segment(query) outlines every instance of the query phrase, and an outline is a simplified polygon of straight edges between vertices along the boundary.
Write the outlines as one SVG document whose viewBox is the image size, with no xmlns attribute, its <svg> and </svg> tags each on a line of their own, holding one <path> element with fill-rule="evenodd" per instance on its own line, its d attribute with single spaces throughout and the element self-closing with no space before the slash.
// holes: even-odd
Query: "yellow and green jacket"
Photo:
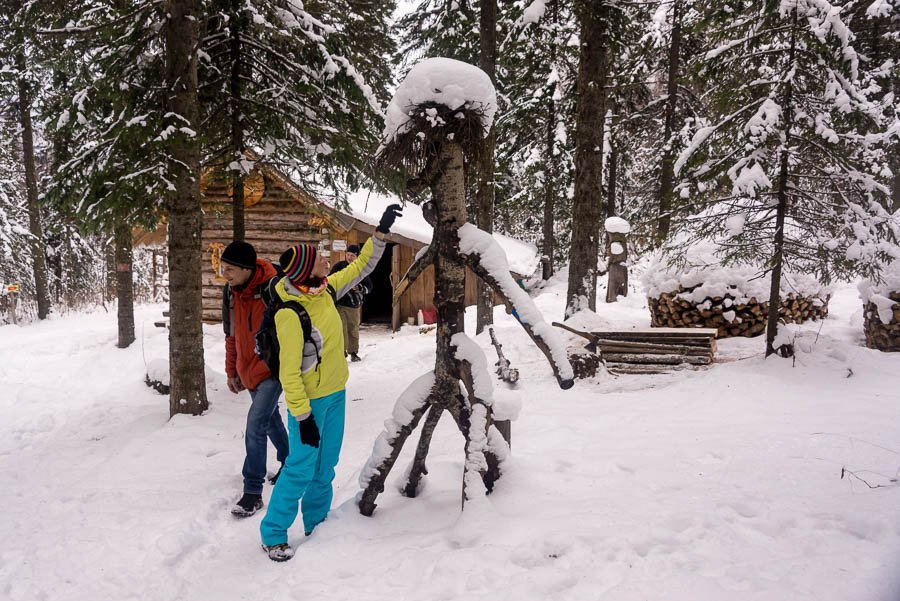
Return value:
<svg viewBox="0 0 900 601">
<path fill-rule="evenodd" d="M 304 341 L 300 320 L 296 312 L 289 310 L 280 310 L 275 315 L 276 330 L 280 348 L 280 369 L 279 378 L 285 393 L 286 402 L 289 412 L 295 417 L 302 417 L 310 411 L 309 399 L 323 397 L 344 389 L 349 373 L 344 352 L 344 344 L 342 322 L 334 303 L 373 271 L 381 257 L 386 244 L 382 239 L 370 238 L 364 245 L 357 259 L 342 270 L 328 276 L 328 282 L 335 291 L 334 299 L 324 288 L 317 294 L 302 294 L 287 278 L 282 278 L 275 287 L 282 301 L 298 301 L 308 313 L 311 324 L 311 340 Z"/>
</svg>

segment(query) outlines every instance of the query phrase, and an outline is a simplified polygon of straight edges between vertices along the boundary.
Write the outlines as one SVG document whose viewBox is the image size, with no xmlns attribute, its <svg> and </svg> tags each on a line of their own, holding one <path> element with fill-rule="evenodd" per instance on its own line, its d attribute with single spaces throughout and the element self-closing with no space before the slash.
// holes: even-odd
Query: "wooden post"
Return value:
<svg viewBox="0 0 900 601">
<path fill-rule="evenodd" d="M 616 302 L 618 295 L 627 296 L 628 290 L 628 275 L 626 263 L 627 257 L 627 247 L 626 236 L 629 230 L 628 223 L 617 217 L 612 217 L 606 220 L 606 227 L 608 239 L 608 270 L 607 303 Z"/>
<path fill-rule="evenodd" d="M 13 325 L 17 325 L 16 308 L 16 293 L 11 292 L 9 294 L 10 302 L 9 300 L 10 312 L 11 320 Z"/>
</svg>

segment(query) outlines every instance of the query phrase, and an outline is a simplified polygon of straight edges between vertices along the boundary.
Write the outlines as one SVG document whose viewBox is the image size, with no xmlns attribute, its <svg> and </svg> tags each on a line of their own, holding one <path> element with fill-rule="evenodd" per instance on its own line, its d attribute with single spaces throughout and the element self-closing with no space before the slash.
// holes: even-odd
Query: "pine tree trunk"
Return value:
<svg viewBox="0 0 900 601">
<path fill-rule="evenodd" d="M 105 270 L 104 303 L 110 302 L 116 297 L 116 272 L 115 241 L 113 236 L 112 240 L 104 246 Z"/>
<path fill-rule="evenodd" d="M 22 134 L 23 164 L 25 177 L 27 204 L 29 219 L 29 229 L 32 236 L 30 244 L 31 248 L 39 319 L 47 319 L 51 306 L 48 282 L 48 273 L 45 252 L 44 235 L 38 201 L 37 179 L 34 150 L 34 135 L 31 114 L 31 91 L 26 76 L 26 61 L 23 53 L 16 56 L 17 67 L 21 75 L 18 81 L 20 126 Z"/>
<path fill-rule="evenodd" d="M 780 304 L 780 284 L 784 255 L 784 225 L 788 201 L 787 190 L 789 182 L 789 156 L 791 140 L 791 131 L 793 116 L 793 97 L 791 80 L 785 82 L 785 88 L 782 101 L 782 109 L 784 116 L 784 140 L 780 158 L 780 169 L 777 194 L 778 205 L 777 206 L 773 256 L 772 260 L 771 281 L 766 334 L 766 357 L 776 352 L 774 344 L 778 328 L 778 319 Z M 791 42 L 788 63 L 793 68 L 796 46 L 797 10 L 795 6 L 792 16 Z"/>
<path fill-rule="evenodd" d="M 134 323 L 133 263 L 132 238 L 132 229 L 125 221 L 117 221 L 115 228 L 116 291 L 118 300 L 118 348 L 127 348 L 135 340 Z"/>
<path fill-rule="evenodd" d="M 566 304 L 566 316 L 582 309 L 596 310 L 597 268 L 602 208 L 602 154 L 607 96 L 606 85 L 610 68 L 610 52 L 606 44 L 605 25 L 601 9 L 603 2 L 599 0 L 582 0 L 576 5 L 581 29 L 581 43 L 578 75 L 576 129 L 575 170 L 575 186 L 572 221 L 573 225 L 569 258 L 569 280 Z"/>
<path fill-rule="evenodd" d="M 891 168 L 893 175 L 891 200 L 889 209 L 892 214 L 900 209 L 900 144 L 894 143 L 890 151 L 891 153 Z"/>
<path fill-rule="evenodd" d="M 674 164 L 676 159 L 673 135 L 675 114 L 677 106 L 677 78 L 679 70 L 680 43 L 681 33 L 681 19 L 678 0 L 674 0 L 673 7 L 671 39 L 668 54 L 668 76 L 663 138 L 663 157 L 661 165 L 660 183 L 658 193 L 658 215 L 656 233 L 656 241 L 658 245 L 662 244 L 668 236 L 671 220 L 671 209 L 674 186 Z"/>
<path fill-rule="evenodd" d="M 242 116 L 240 75 L 241 77 L 241 44 L 240 35 L 242 30 L 243 20 L 240 0 L 232 0 L 232 11 L 235 22 L 231 24 L 231 37 L 230 44 L 231 62 L 230 85 L 231 100 L 230 104 L 231 112 L 231 124 L 233 159 L 239 163 L 245 159 L 245 154 Z M 233 240 L 243 241 L 245 237 L 244 190 L 244 174 L 242 167 L 232 172 L 233 210 Z"/>
<path fill-rule="evenodd" d="M 462 148 L 456 143 L 445 143 L 437 159 L 443 166 L 443 171 L 432 189 L 437 213 L 432 245 L 436 247 L 435 268 L 435 293 L 434 298 L 437 314 L 437 354 L 435 370 L 435 390 L 442 390 L 440 401 L 450 408 L 456 405 L 456 398 L 459 393 L 459 376 L 456 369 L 455 355 L 451 347 L 451 337 L 456 333 L 464 331 L 465 289 L 465 267 L 450 258 L 458 254 L 459 241 L 457 229 L 466 223 L 464 170 Z"/>
<path fill-rule="evenodd" d="M 549 96 L 548 103 L 547 122 L 545 135 L 546 147 L 544 178 L 544 195 L 542 233 L 542 253 L 547 259 L 543 274 L 544 280 L 552 276 L 553 272 L 555 246 L 554 241 L 555 186 L 555 161 L 553 154 L 556 118 L 555 111 L 555 102 L 553 98 L 554 88 Z"/>
<path fill-rule="evenodd" d="M 171 137 L 169 169 L 176 188 L 168 203 L 168 226 L 170 281 L 170 416 L 180 413 L 198 415 L 208 408 L 205 383 L 201 310 L 201 236 L 202 218 L 199 188 L 199 149 L 197 138 L 181 132 L 184 122 L 179 119 L 176 134 Z M 198 119 L 197 76 L 197 54 L 200 8 L 199 0 L 171 0 L 168 6 L 170 16 L 166 31 L 166 79 L 168 87 L 167 110 L 188 120 L 194 130 Z"/>
<path fill-rule="evenodd" d="M 611 149 L 608 160 L 609 161 L 608 172 L 606 215 L 607 218 L 612 217 L 617 215 L 616 201 L 617 187 L 617 171 L 619 156 L 619 152 L 615 144 L 611 144 Z"/>
<path fill-rule="evenodd" d="M 479 158 L 477 189 L 476 194 L 476 226 L 489 233 L 493 232 L 494 206 L 494 169 L 495 131 L 492 127 Z M 489 75 L 492 82 L 496 85 L 496 38 L 497 4 L 496 0 L 481 0 L 480 17 L 480 68 Z M 493 323 L 493 304 L 494 295 L 486 283 L 477 281 L 477 305 L 476 334 L 480 334 L 485 328 Z"/>
</svg>

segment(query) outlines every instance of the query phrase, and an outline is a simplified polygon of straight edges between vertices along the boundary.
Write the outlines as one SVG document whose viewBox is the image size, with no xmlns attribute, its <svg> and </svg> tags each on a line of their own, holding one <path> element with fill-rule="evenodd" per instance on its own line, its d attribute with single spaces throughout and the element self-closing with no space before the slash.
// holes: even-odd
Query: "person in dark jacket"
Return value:
<svg viewBox="0 0 900 601">
<path fill-rule="evenodd" d="M 361 360 L 358 355 L 359 347 L 359 330 L 361 318 L 361 309 L 365 294 L 372 292 L 373 284 L 367 275 L 362 281 L 357 284 L 354 288 L 338 300 L 337 307 L 343 326 L 345 356 L 349 354 L 351 361 L 355 362 Z M 345 252 L 345 259 L 335 264 L 331 270 L 331 274 L 341 271 L 351 263 L 356 260 L 359 254 L 359 247 L 355 245 L 350 245 Z"/>
<path fill-rule="evenodd" d="M 221 256 L 223 277 L 228 281 L 223 292 L 223 322 L 226 338 L 226 372 L 228 389 L 236 394 L 245 389 L 249 390 L 251 401 L 245 429 L 245 460 L 243 466 L 243 495 L 230 511 L 237 517 L 249 517 L 263 507 L 262 492 L 267 470 L 267 438 L 272 441 L 276 449 L 278 461 L 283 465 L 289 453 L 289 441 L 287 431 L 278 408 L 278 400 L 282 392 L 282 387 L 276 373 L 274 377 L 255 351 L 255 334 L 261 324 L 265 308 L 260 291 L 278 273 L 272 264 L 257 257 L 253 246 L 243 241 L 235 241 L 228 245 Z"/>
</svg>

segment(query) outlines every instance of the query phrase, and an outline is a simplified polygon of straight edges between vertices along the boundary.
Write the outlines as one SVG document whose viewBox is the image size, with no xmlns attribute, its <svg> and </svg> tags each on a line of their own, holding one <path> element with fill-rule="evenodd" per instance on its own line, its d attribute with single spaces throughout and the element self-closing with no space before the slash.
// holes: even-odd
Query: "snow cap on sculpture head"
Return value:
<svg viewBox="0 0 900 601">
<path fill-rule="evenodd" d="M 430 152 L 426 149 L 439 147 L 444 141 L 459 144 L 467 154 L 475 155 L 491 129 L 497 108 L 497 94 L 490 77 L 478 67 L 452 59 L 436 57 L 422 60 L 411 69 L 395 93 L 386 110 L 385 125 L 380 147 L 376 153 L 378 163 L 383 167 L 406 166 L 417 172 Z"/>
<path fill-rule="evenodd" d="M 291 247 L 280 256 L 279 262 L 286 275 L 294 285 L 304 284 L 310 278 L 318 256 L 318 251 L 315 246 L 307 244 L 298 244 Z"/>
</svg>

